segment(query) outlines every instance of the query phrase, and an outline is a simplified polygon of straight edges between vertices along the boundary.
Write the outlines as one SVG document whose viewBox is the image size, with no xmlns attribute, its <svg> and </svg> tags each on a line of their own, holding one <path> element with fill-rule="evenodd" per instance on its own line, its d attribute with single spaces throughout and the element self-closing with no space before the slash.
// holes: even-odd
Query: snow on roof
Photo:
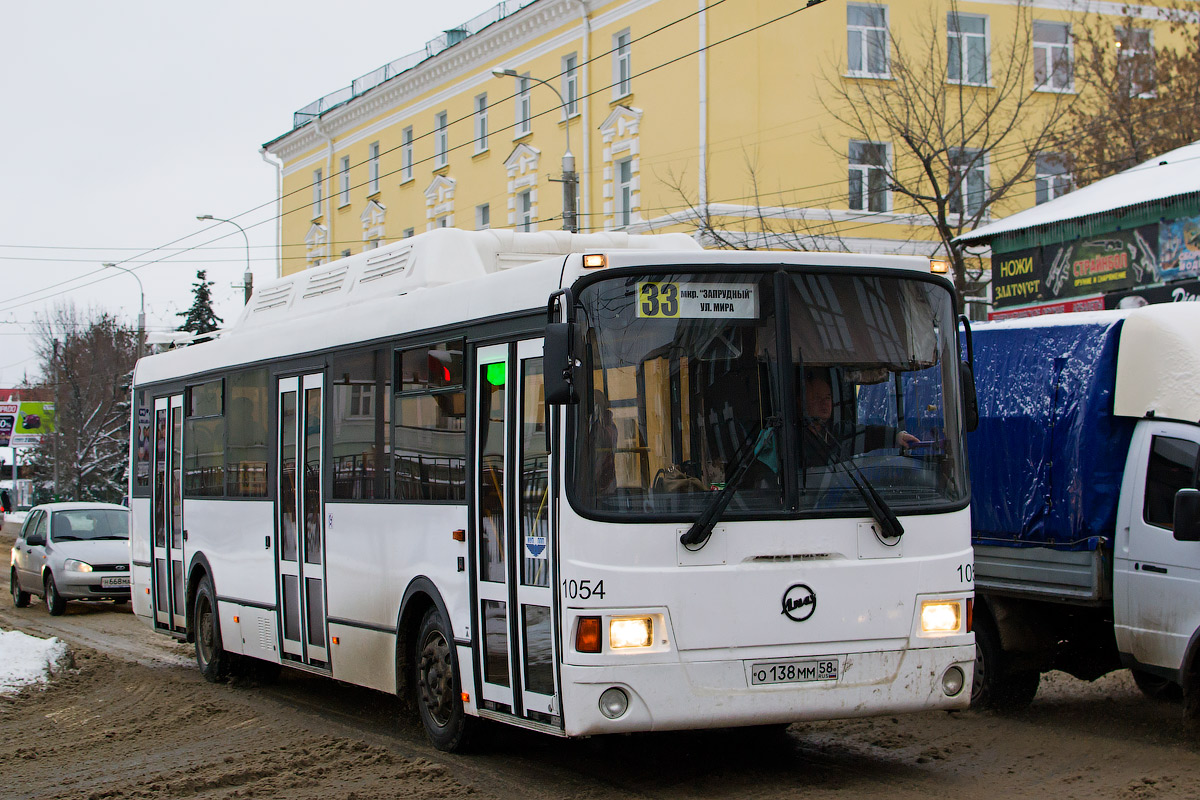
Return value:
<svg viewBox="0 0 1200 800">
<path fill-rule="evenodd" d="M 55 672 L 67 656 L 67 646 L 57 638 L 41 639 L 16 631 L 0 631 L 0 695 L 14 692 L 26 685 L 34 683 L 44 683 L 50 673 Z"/>
<path fill-rule="evenodd" d="M 1200 191 L 1200 140 L 1153 158 L 1119 173 L 1047 202 L 1025 210 L 957 237 L 957 241 L 969 244 L 982 243 L 1002 234 L 1081 218 Z"/>
</svg>

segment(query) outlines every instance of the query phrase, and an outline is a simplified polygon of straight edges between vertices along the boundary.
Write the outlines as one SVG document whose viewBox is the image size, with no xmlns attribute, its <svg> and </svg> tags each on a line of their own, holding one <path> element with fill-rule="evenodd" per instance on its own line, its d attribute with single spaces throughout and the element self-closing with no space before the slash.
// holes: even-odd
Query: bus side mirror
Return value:
<svg viewBox="0 0 1200 800">
<path fill-rule="evenodd" d="M 545 402 L 549 405 L 574 405 L 580 401 L 575 385 L 574 326 L 571 322 L 552 323 L 546 324 L 544 340 L 544 362 Z"/>
<path fill-rule="evenodd" d="M 1174 498 L 1174 538 L 1179 541 L 1188 541 L 1193 542 L 1200 541 L 1200 490 L 1194 489 L 1180 489 Z"/>
<path fill-rule="evenodd" d="M 960 381 L 962 386 L 963 406 L 963 430 L 968 433 L 973 431 L 978 427 L 979 419 L 978 401 L 976 387 L 971 366 L 965 361 L 960 361 Z"/>
</svg>

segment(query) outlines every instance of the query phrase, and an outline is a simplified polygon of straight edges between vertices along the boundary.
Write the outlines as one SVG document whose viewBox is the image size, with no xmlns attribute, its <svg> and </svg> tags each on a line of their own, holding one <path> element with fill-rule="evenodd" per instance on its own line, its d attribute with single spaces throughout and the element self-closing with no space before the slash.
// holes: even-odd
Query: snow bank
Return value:
<svg viewBox="0 0 1200 800">
<path fill-rule="evenodd" d="M 44 683 L 49 675 L 57 670 L 66 657 L 68 652 L 66 644 L 56 638 L 41 639 L 16 631 L 0 631 L 0 694 L 12 693 L 25 685 L 33 683 Z"/>
</svg>

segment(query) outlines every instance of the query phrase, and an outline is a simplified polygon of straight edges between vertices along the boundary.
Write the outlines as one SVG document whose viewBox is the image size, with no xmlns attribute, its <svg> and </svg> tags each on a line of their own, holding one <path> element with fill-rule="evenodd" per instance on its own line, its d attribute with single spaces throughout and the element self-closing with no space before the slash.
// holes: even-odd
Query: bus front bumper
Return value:
<svg viewBox="0 0 1200 800">
<path fill-rule="evenodd" d="M 858 717 L 941 709 L 963 709 L 969 705 L 975 652 L 973 644 L 841 654 L 821 658 L 722 660 L 612 666 L 562 665 L 562 685 L 566 735 L 577 736 L 628 732 L 730 727 Z M 763 684 L 764 679 L 811 676 L 785 674 L 790 663 L 794 670 L 813 670 L 817 661 L 836 658 L 839 664 L 837 680 L 814 678 Z M 627 710 L 612 719 L 601 712 L 601 696 L 609 689 L 619 689 L 627 698 Z M 952 689 L 956 681 L 962 686 L 951 694 L 946 685 Z M 775 666 L 775 676 L 763 672 Z"/>
</svg>

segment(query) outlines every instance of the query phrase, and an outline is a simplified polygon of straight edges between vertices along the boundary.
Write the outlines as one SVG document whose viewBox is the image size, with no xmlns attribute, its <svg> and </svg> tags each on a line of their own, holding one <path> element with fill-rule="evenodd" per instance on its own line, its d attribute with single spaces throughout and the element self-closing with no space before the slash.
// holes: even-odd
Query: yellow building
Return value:
<svg viewBox="0 0 1200 800">
<path fill-rule="evenodd" d="M 425 49 L 386 65 L 295 113 L 294 128 L 263 147 L 280 164 L 281 275 L 440 226 L 545 230 L 563 228 L 562 161 L 568 138 L 578 174 L 578 230 L 708 230 L 710 241 L 727 246 L 794 246 L 934 255 L 942 245 L 930 220 L 891 187 L 893 176 L 919 169 L 890 138 L 865 138 L 837 114 L 837 92 L 898 85 L 896 42 L 932 52 L 941 77 L 968 99 L 994 96 L 1007 47 L 1028 60 L 1021 78 L 1046 108 L 1072 94 L 1072 27 L 1081 20 L 1056 0 L 825 2 L 808 6 L 796 0 L 508 0 L 430 41 Z M 994 211 L 1009 214 L 1067 190 L 1071 178 L 1052 158 L 1038 159 L 1039 173 L 1010 191 Z M 983 188 L 1003 177 L 1008 166 L 999 158 L 969 164 L 955 208 L 968 214 Z M 1149 29 L 1160 24 L 1154 7 L 1134 6 L 1133 15 Z M 1131 48 L 1149 47 L 1152 31 L 1129 39 Z M 1120 3 L 1091 4 L 1107 14 L 1121 14 Z M 1025 155 L 1008 145 L 1008 158 Z"/>
</svg>

